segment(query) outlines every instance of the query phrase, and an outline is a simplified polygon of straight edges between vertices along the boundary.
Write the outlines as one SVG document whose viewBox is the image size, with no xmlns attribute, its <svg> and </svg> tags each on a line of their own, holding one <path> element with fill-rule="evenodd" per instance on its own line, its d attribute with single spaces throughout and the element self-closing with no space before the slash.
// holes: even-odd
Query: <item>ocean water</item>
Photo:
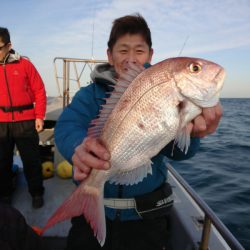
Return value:
<svg viewBox="0 0 250 250">
<path fill-rule="evenodd" d="M 221 101 L 224 110 L 222 119 L 217 130 L 214 134 L 208 136 L 202 140 L 201 147 L 199 151 L 192 159 L 181 162 L 171 162 L 175 168 L 190 185 L 207 203 L 243 246 L 245 249 L 250 250 L 250 99 L 239 99 L 223 98 Z"/>
</svg>

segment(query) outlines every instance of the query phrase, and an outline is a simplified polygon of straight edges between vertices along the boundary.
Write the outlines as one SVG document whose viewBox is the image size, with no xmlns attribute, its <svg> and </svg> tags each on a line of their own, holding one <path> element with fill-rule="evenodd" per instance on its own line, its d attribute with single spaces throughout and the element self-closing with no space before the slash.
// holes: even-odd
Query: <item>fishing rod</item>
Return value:
<svg viewBox="0 0 250 250">
<path fill-rule="evenodd" d="M 178 55 L 179 58 L 182 53 L 187 42 L 189 38 L 189 36 L 188 34 L 184 42 Z"/>
</svg>

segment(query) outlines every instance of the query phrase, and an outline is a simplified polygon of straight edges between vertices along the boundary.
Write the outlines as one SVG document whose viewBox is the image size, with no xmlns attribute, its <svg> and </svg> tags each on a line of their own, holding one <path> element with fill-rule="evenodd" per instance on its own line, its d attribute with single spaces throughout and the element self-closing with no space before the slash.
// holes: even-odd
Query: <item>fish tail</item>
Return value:
<svg viewBox="0 0 250 250">
<path fill-rule="evenodd" d="M 42 233 L 57 223 L 76 216 L 84 215 L 86 221 L 90 224 L 95 236 L 99 242 L 102 247 L 105 241 L 106 235 L 106 224 L 104 207 L 103 200 L 103 184 L 101 188 L 88 185 L 84 180 L 80 185 L 62 204 L 54 213 L 49 219 L 46 224 L 42 229 Z"/>
<path fill-rule="evenodd" d="M 83 213 L 86 219 L 86 220 L 90 225 L 95 235 L 101 246 L 103 246 L 105 242 L 106 234 L 106 224 L 104 207 L 103 198 L 103 194 L 100 194 L 100 190 L 96 190 L 98 189 L 94 187 L 86 187 L 87 191 L 84 195 L 84 199 L 83 203 L 84 203 Z"/>
</svg>

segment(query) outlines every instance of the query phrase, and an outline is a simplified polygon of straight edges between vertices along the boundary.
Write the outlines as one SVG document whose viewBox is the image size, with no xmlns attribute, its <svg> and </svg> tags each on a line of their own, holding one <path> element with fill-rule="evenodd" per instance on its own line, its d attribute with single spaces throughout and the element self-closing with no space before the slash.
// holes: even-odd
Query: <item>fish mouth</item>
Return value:
<svg viewBox="0 0 250 250">
<path fill-rule="evenodd" d="M 217 86 L 216 88 L 217 92 L 221 90 L 223 85 L 226 74 L 225 70 L 223 69 L 225 68 L 220 68 L 222 69 L 219 69 L 218 73 L 215 75 L 214 80 Z"/>
<path fill-rule="evenodd" d="M 224 68 L 220 68 L 214 78 L 214 82 L 216 85 L 215 93 L 211 96 L 209 96 L 205 102 L 200 102 L 201 107 L 206 108 L 215 106 L 218 102 L 219 100 L 220 92 L 223 86 L 225 77 L 226 76 L 226 72 L 225 72 Z"/>
</svg>

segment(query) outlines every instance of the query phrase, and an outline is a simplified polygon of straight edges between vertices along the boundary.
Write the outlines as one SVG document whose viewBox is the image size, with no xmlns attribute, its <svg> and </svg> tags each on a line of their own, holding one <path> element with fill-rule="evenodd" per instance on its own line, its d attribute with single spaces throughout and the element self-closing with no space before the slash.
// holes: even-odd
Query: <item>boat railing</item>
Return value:
<svg viewBox="0 0 250 250">
<path fill-rule="evenodd" d="M 170 173 L 186 191 L 192 198 L 196 203 L 202 211 L 204 214 L 204 218 L 202 235 L 200 243 L 200 246 L 199 250 L 205 250 L 209 249 L 208 245 L 211 228 L 211 225 L 213 225 L 221 235 L 230 248 L 234 250 L 244 250 L 243 246 L 238 241 L 227 228 L 211 209 L 199 196 L 190 186 L 178 173 L 169 163 L 167 166 L 168 170 Z"/>
<path fill-rule="evenodd" d="M 55 57 L 53 62 L 54 66 L 54 71 L 58 92 L 60 97 L 63 97 L 63 108 L 69 104 L 72 98 L 75 93 L 80 87 L 85 86 L 90 83 L 91 79 L 90 78 L 90 73 L 93 69 L 96 64 L 108 62 L 106 60 L 84 59 L 75 58 L 59 57 Z M 61 63 L 60 67 L 57 66 Z"/>
</svg>

